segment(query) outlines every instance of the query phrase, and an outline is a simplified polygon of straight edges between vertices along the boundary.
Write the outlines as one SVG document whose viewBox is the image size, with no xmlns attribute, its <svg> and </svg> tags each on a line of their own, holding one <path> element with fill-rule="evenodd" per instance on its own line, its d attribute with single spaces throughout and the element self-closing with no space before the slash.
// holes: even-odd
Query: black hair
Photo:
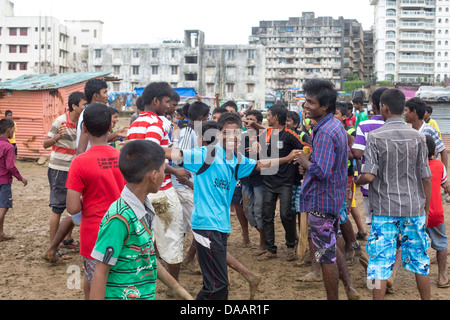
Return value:
<svg viewBox="0 0 450 320">
<path fill-rule="evenodd" d="M 228 111 L 225 107 L 221 106 L 222 107 L 217 107 L 213 110 L 212 114 L 220 113 L 221 114 L 227 113 Z"/>
<path fill-rule="evenodd" d="M 211 120 L 203 122 L 202 121 L 201 128 L 201 136 L 203 137 L 203 141 L 205 141 L 207 145 L 211 144 L 216 141 L 217 137 L 216 138 L 216 134 L 220 129 L 218 122 Z M 208 135 L 205 134 L 208 132 Z"/>
<path fill-rule="evenodd" d="M 352 101 L 354 104 L 358 104 L 363 105 L 364 102 L 362 97 L 360 96 L 356 96 L 358 97 L 354 97 L 352 100 Z"/>
<path fill-rule="evenodd" d="M 287 114 L 288 110 L 284 104 L 277 103 L 268 108 L 270 112 L 271 112 L 272 116 L 277 116 L 278 120 L 278 123 L 283 126 L 284 126 L 286 122 Z"/>
<path fill-rule="evenodd" d="M 373 92 L 371 99 L 372 101 L 372 106 L 376 108 L 379 112 L 380 108 L 380 101 L 381 95 L 389 88 L 385 87 L 381 87 L 379 88 Z"/>
<path fill-rule="evenodd" d="M 181 99 L 179 95 L 176 91 L 172 89 L 173 91 L 170 97 L 170 101 L 171 100 L 179 102 Z"/>
<path fill-rule="evenodd" d="M 433 111 L 433 110 L 432 106 L 428 105 L 426 107 L 426 112 L 430 114 L 431 115 Z"/>
<path fill-rule="evenodd" d="M 9 114 L 13 114 L 14 113 L 10 110 L 6 110 L 5 113 L 5 117 L 9 115 Z"/>
<path fill-rule="evenodd" d="M 119 164 L 119 168 L 125 180 L 129 183 L 140 183 L 148 172 L 155 170 L 159 170 L 165 162 L 165 153 L 162 147 L 158 144 L 152 141 L 139 139 L 128 142 L 120 151 Z"/>
<path fill-rule="evenodd" d="M 80 106 L 79 105 L 82 99 L 87 101 L 86 96 L 83 92 L 73 92 L 69 97 L 68 102 L 69 112 L 73 111 L 73 109 L 72 105 Z"/>
<path fill-rule="evenodd" d="M 137 110 L 142 112 L 143 111 L 145 110 L 145 106 L 143 102 L 142 96 L 141 96 L 137 98 L 136 103 Z"/>
<path fill-rule="evenodd" d="M 111 116 L 117 114 L 119 114 L 119 111 L 115 108 L 111 107 L 107 108 L 109 109 Z"/>
<path fill-rule="evenodd" d="M 86 83 L 84 91 L 87 101 L 89 105 L 92 101 L 93 95 L 97 93 L 98 94 L 103 89 L 107 88 L 107 84 L 104 80 L 98 79 L 91 79 L 86 82 Z"/>
<path fill-rule="evenodd" d="M 435 141 L 431 135 L 425 134 L 427 148 L 428 150 L 428 159 L 430 159 L 435 155 L 436 149 L 436 145 Z"/>
<path fill-rule="evenodd" d="M 221 115 L 218 120 L 219 129 L 222 130 L 225 125 L 230 124 L 235 124 L 239 126 L 240 129 L 242 126 L 242 122 L 241 118 L 238 114 L 229 112 L 226 112 Z"/>
<path fill-rule="evenodd" d="M 197 101 L 193 103 L 189 106 L 188 113 L 188 119 L 192 121 L 197 121 L 200 117 L 204 117 L 208 115 L 210 111 L 210 109 L 208 105 L 202 102 Z"/>
<path fill-rule="evenodd" d="M 383 104 L 387 105 L 391 113 L 395 115 L 400 115 L 403 113 L 405 105 L 405 96 L 402 91 L 401 91 L 397 89 L 389 89 L 384 91 L 380 98 L 380 103 Z"/>
<path fill-rule="evenodd" d="M 426 109 L 426 105 L 425 101 L 417 97 L 416 97 L 409 99 L 406 103 L 406 108 L 407 106 L 412 113 L 415 110 L 417 114 L 419 119 L 422 120 L 424 119 Z"/>
<path fill-rule="evenodd" d="M 298 112 L 292 111 L 288 111 L 286 117 L 292 119 L 293 123 L 297 125 L 296 126 L 297 128 L 300 124 L 300 114 L 299 116 Z"/>
<path fill-rule="evenodd" d="M 0 120 L 0 134 L 4 134 L 8 129 L 13 128 L 14 128 L 15 124 L 14 123 L 11 119 L 5 118 L 4 118 Z"/>
<path fill-rule="evenodd" d="M 174 90 L 171 87 L 168 82 L 153 82 L 146 87 L 142 95 L 143 99 L 143 102 L 145 106 L 150 105 L 154 99 L 155 98 L 162 100 L 163 97 L 171 97 Z"/>
<path fill-rule="evenodd" d="M 249 110 L 246 114 L 246 116 L 253 115 L 256 117 L 258 123 L 262 123 L 263 119 L 264 119 L 262 114 L 261 111 L 257 110 Z"/>
<path fill-rule="evenodd" d="M 111 125 L 111 113 L 109 109 L 105 104 L 101 103 L 94 103 L 87 106 L 84 112 L 84 116 L 83 121 L 87 131 L 94 137 L 99 137 L 103 136 L 108 133 L 109 133 Z"/>
<path fill-rule="evenodd" d="M 348 114 L 349 109 L 347 105 L 348 104 L 343 102 L 339 102 L 337 103 L 336 104 L 336 111 L 339 110 L 343 116 L 347 116 Z"/>
<path fill-rule="evenodd" d="M 229 106 L 230 106 L 235 109 L 236 113 L 238 109 L 237 104 L 233 101 L 231 100 L 226 102 L 221 106 L 225 108 Z"/>
<path fill-rule="evenodd" d="M 320 79 L 311 79 L 304 83 L 303 87 L 303 91 L 307 94 L 315 96 L 319 102 L 320 106 L 328 106 L 327 113 L 332 113 L 334 115 L 336 102 L 338 94 L 332 82 L 328 80 Z"/>
</svg>

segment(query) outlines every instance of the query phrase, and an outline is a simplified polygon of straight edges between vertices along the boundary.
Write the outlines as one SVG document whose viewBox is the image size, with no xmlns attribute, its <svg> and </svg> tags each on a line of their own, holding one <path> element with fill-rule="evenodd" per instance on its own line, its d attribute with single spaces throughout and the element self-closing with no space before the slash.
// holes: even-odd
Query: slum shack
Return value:
<svg viewBox="0 0 450 320">
<path fill-rule="evenodd" d="M 51 152 L 51 148 L 47 149 L 43 149 L 43 143 L 54 120 L 59 116 L 68 110 L 68 99 L 71 93 L 78 91 L 84 92 L 84 88 L 87 81 L 94 78 L 104 79 L 109 73 L 103 72 L 83 72 L 79 73 L 47 74 L 26 75 L 4 82 L 0 82 L 0 117 L 3 118 L 7 109 L 13 111 L 13 120 L 16 122 L 17 130 L 15 135 L 18 153 L 17 157 L 25 159 L 38 159 L 44 156 L 49 156 Z"/>
</svg>

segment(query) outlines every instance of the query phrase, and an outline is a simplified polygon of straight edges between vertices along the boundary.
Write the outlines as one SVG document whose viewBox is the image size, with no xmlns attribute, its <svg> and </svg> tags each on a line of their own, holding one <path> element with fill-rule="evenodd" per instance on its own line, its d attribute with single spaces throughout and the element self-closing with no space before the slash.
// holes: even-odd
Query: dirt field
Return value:
<svg viewBox="0 0 450 320">
<path fill-rule="evenodd" d="M 28 162 L 18 162 L 17 165 L 22 175 L 28 179 L 30 185 L 23 187 L 21 183 L 14 181 L 13 190 L 14 208 L 7 213 L 4 230 L 16 238 L 9 241 L 0 242 L 0 300 L 84 300 L 82 286 L 82 264 L 79 254 L 73 253 L 72 258 L 62 265 L 51 266 L 40 257 L 48 244 L 50 210 L 48 206 L 49 190 L 47 176 L 47 167 Z M 279 248 L 279 259 L 263 262 L 257 261 L 254 255 L 258 241 L 258 235 L 255 230 L 251 230 L 251 239 L 254 247 L 247 248 L 242 245 L 241 229 L 236 216 L 232 216 L 232 232 L 229 238 L 229 252 L 252 271 L 261 275 L 262 279 L 256 294 L 255 300 L 321 300 L 326 298 L 322 282 L 310 283 L 303 283 L 295 280 L 309 273 L 310 267 L 299 267 L 285 260 L 286 254 L 284 243 L 284 234 L 279 216 L 276 217 L 276 242 Z M 401 269 L 394 287 L 395 292 L 386 296 L 386 300 L 415 300 L 419 299 L 413 274 Z M 247 283 L 239 273 L 230 269 L 230 282 L 229 299 L 234 300 L 246 300 L 249 296 L 249 288 Z M 371 291 L 367 289 L 364 269 L 359 262 L 348 266 L 354 285 L 363 300 L 371 300 Z M 202 279 L 200 275 L 194 275 L 184 268 L 180 275 L 180 283 L 195 297 L 201 287 Z M 431 264 L 432 300 L 446 300 L 450 298 L 450 289 L 440 289 L 436 287 L 437 275 L 437 264 Z M 167 297 L 164 285 L 160 283 L 157 287 L 157 300 L 173 299 Z M 450 204 L 444 203 L 448 230 Z M 347 299 L 341 282 L 340 287 L 340 300 Z M 361 193 L 357 192 L 357 203 L 362 213 Z M 78 228 L 74 228 L 74 237 L 78 239 Z M 431 257 L 435 253 L 430 249 Z"/>
</svg>

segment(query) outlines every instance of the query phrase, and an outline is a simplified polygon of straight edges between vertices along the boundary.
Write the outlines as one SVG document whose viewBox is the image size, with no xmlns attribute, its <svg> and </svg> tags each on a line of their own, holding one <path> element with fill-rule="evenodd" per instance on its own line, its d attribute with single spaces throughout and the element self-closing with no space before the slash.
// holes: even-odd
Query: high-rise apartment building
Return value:
<svg viewBox="0 0 450 320">
<path fill-rule="evenodd" d="M 304 12 L 301 17 L 295 17 L 280 21 L 260 21 L 259 27 L 252 27 L 252 34 L 249 39 L 249 43 L 265 45 L 266 61 L 266 88 L 273 90 L 282 90 L 292 88 L 301 88 L 304 81 L 316 77 L 329 79 L 334 82 L 337 88 L 341 88 L 343 83 L 352 74 L 362 80 L 370 77 L 364 72 L 370 68 L 365 65 L 366 61 L 365 39 L 369 39 L 371 31 L 363 31 L 362 24 L 353 19 L 325 17 L 315 17 L 314 12 Z"/>
<path fill-rule="evenodd" d="M 87 54 L 89 44 L 93 42 L 102 43 L 102 21 L 69 21 L 61 22 L 56 18 L 48 16 L 14 16 L 14 4 L 8 0 L 0 0 L 0 81 L 6 81 L 26 74 L 57 73 L 85 71 L 87 67 Z"/>
<path fill-rule="evenodd" d="M 121 80 L 112 83 L 112 91 L 131 91 L 135 88 L 145 86 L 154 81 L 167 81 L 174 87 L 194 87 L 200 95 L 214 97 L 215 93 L 219 93 L 222 100 L 248 101 L 254 104 L 255 108 L 263 109 L 265 105 L 265 93 L 264 80 L 265 70 L 264 47 L 260 45 L 206 45 L 204 32 L 197 30 L 185 30 L 184 41 L 166 41 L 156 44 L 119 44 L 91 45 L 89 53 L 89 71 L 112 71 L 112 75 Z"/>
<path fill-rule="evenodd" d="M 374 32 L 374 73 L 378 80 L 391 80 L 399 82 L 436 81 L 441 81 L 450 75 L 449 40 L 450 20 L 450 0 L 371 0 L 370 4 L 375 7 Z"/>
</svg>

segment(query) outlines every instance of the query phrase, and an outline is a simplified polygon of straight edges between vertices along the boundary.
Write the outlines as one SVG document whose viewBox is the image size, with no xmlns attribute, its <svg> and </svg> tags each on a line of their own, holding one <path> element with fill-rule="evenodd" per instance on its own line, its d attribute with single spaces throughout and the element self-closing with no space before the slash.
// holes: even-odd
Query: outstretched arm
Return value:
<svg viewBox="0 0 450 320">
<path fill-rule="evenodd" d="M 261 171 L 259 170 L 263 169 L 268 168 L 286 163 L 294 161 L 302 151 L 303 150 L 293 150 L 288 156 L 281 158 L 273 159 L 269 159 L 259 160 L 256 165 L 255 170 Z"/>
</svg>

